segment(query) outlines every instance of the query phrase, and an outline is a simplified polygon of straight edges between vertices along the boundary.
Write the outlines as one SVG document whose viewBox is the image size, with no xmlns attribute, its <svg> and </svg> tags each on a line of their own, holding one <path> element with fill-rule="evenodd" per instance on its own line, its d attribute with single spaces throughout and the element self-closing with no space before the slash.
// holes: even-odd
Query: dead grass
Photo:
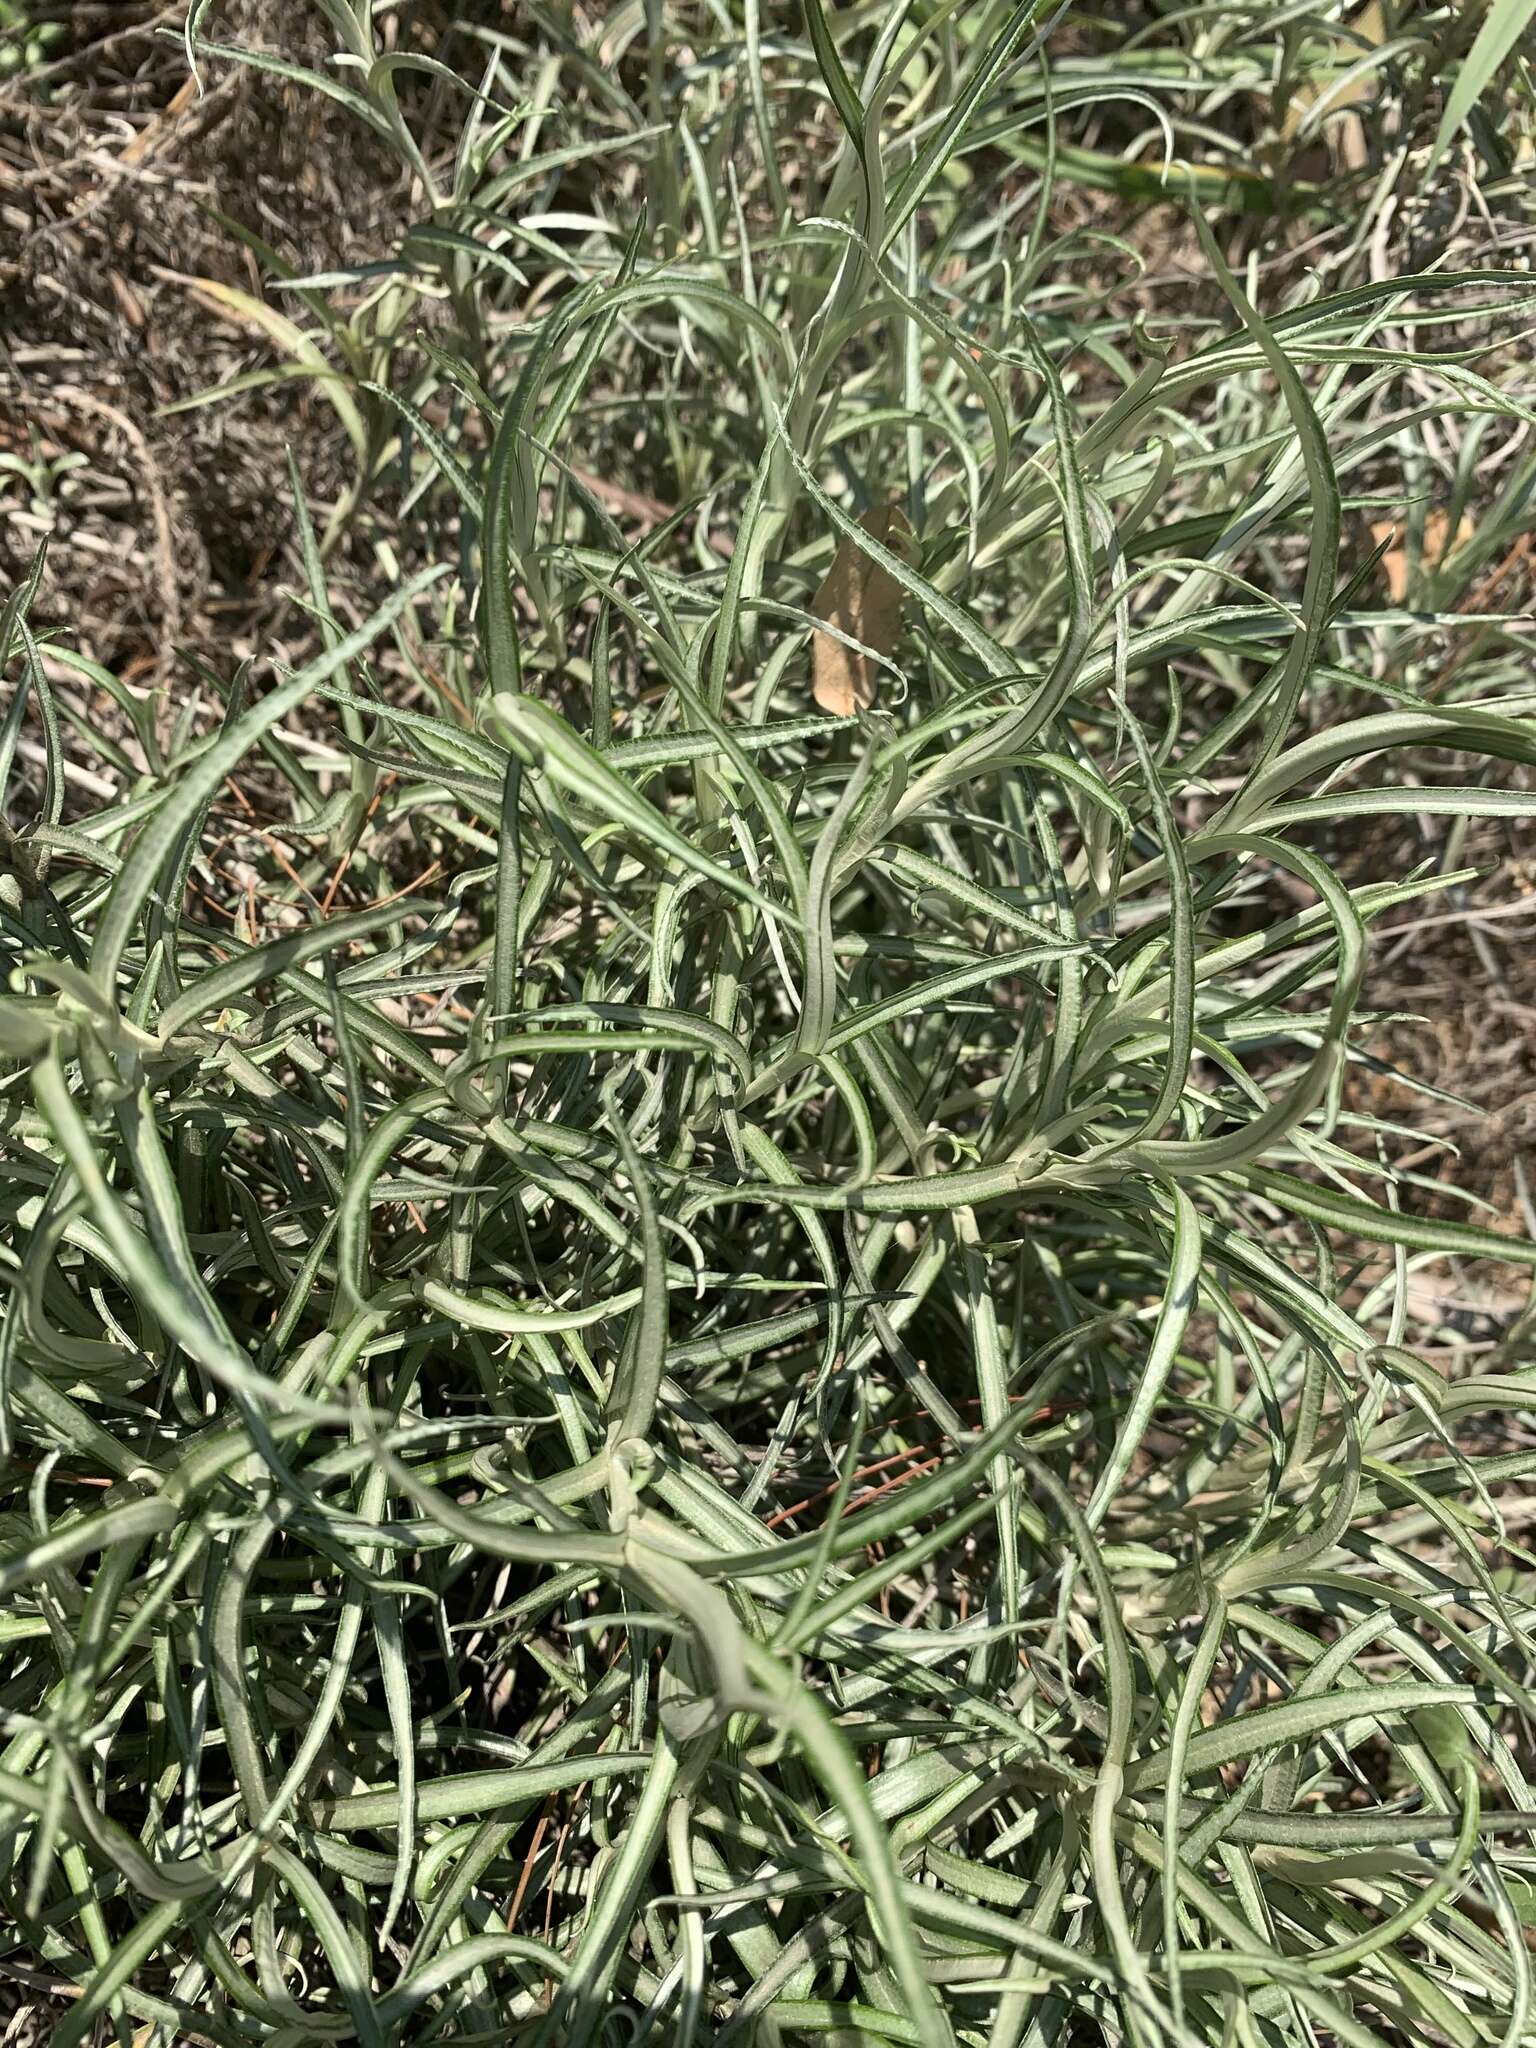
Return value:
<svg viewBox="0 0 1536 2048">
<path fill-rule="evenodd" d="M 0 98 L 0 450 L 37 464 L 39 489 L 10 474 L 0 484 L 0 581 L 18 577 L 45 534 L 51 541 L 41 614 L 79 619 L 82 649 L 134 683 L 165 681 L 181 648 L 251 654 L 287 608 L 274 567 L 289 539 L 292 512 L 270 483 L 293 445 L 313 501 L 323 506 L 339 489 L 343 458 L 333 420 L 308 383 L 251 394 L 221 407 L 166 418 L 163 409 L 271 359 L 263 342 L 233 321 L 214 319 L 184 281 L 198 276 L 259 294 L 257 263 L 215 215 L 237 219 L 302 268 L 349 260 L 401 203 L 394 167 L 323 100 L 273 76 L 230 68 L 193 90 L 176 29 L 184 9 L 130 4 L 100 15 L 114 24 L 40 79 L 19 82 Z M 275 0 L 240 0 L 225 13 L 252 40 L 291 32 L 295 10 Z"/>
</svg>

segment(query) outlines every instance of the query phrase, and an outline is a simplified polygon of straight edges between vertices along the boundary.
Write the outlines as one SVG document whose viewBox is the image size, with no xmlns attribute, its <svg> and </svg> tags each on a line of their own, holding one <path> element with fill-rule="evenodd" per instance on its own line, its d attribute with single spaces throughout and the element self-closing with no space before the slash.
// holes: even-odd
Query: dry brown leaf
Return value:
<svg viewBox="0 0 1536 2048">
<path fill-rule="evenodd" d="M 1451 551 L 1474 536 L 1475 526 L 1469 517 L 1463 516 L 1453 541 L 1449 535 L 1449 515 L 1439 510 L 1429 512 L 1424 522 L 1420 561 L 1422 568 L 1437 568 Z M 1400 544 L 1388 549 L 1381 559 L 1380 568 L 1385 577 L 1391 602 L 1401 604 L 1408 594 L 1409 564 L 1406 550 L 1401 544 L 1405 532 L 1399 521 L 1374 522 L 1370 531 L 1378 544 L 1396 535 Z"/>
<path fill-rule="evenodd" d="M 1326 135 L 1318 136 L 1292 163 L 1294 173 L 1316 180 L 1326 178 L 1335 163 L 1343 170 L 1361 170 L 1369 158 L 1363 119 L 1355 110 L 1369 105 L 1377 98 L 1381 72 L 1373 68 L 1336 87 L 1336 78 L 1359 62 L 1366 48 L 1377 48 L 1387 39 L 1387 24 L 1381 0 L 1369 0 L 1350 22 L 1351 33 L 1336 42 L 1334 68 L 1325 66 L 1291 93 L 1281 128 L 1282 141 L 1294 144 L 1305 121 L 1321 103 L 1325 108 Z"/>
<path fill-rule="evenodd" d="M 181 85 L 167 106 L 159 114 L 155 115 L 122 152 L 121 160 L 124 165 L 133 166 L 158 152 L 169 137 L 169 133 L 180 117 L 197 97 L 198 87 L 196 78 L 190 75 Z"/>
<path fill-rule="evenodd" d="M 1303 82 L 1291 93 L 1281 130 L 1283 138 L 1292 141 L 1312 109 L 1326 101 L 1328 115 L 1371 103 L 1377 96 L 1379 73 L 1374 69 L 1365 71 L 1337 89 L 1334 80 L 1361 60 L 1366 51 L 1361 46 L 1378 47 L 1386 40 L 1387 26 L 1380 0 L 1370 0 L 1350 22 L 1350 36 L 1340 38 L 1335 46 L 1333 69 L 1322 66 L 1314 77 Z"/>
<path fill-rule="evenodd" d="M 848 535 L 840 541 L 831 565 L 810 606 L 815 617 L 883 657 L 894 653 L 901 630 L 902 586 Z M 871 706 L 876 699 L 878 668 L 871 656 L 826 632 L 815 632 L 812 646 L 814 698 L 820 708 L 831 715 L 846 716 Z M 905 559 L 911 542 L 911 528 L 901 508 L 893 503 L 872 508 L 859 523 L 873 539 Z"/>
</svg>

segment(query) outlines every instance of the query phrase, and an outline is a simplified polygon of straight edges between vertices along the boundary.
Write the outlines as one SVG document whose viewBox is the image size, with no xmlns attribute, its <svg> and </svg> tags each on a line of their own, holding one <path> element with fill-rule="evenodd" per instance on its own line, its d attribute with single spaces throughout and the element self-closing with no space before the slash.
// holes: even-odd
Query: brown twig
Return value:
<svg viewBox="0 0 1536 2048">
<path fill-rule="evenodd" d="M 505 1923 L 508 1934 L 515 1933 L 523 1901 L 531 1878 L 532 1870 L 550 1821 L 554 1802 L 551 1798 L 538 1818 L 532 1840 L 524 1860 L 515 1892 L 506 1914 Z"/>
</svg>

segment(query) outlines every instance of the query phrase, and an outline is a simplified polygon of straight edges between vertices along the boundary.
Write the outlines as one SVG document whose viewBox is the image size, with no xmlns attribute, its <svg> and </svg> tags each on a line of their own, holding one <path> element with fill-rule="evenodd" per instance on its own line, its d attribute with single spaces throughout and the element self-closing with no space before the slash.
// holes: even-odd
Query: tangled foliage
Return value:
<svg viewBox="0 0 1536 2048">
<path fill-rule="evenodd" d="M 1158 17 L 1111 59 L 1037 5 L 892 10 L 771 29 L 755 3 L 544 17 L 389 54 L 368 5 L 325 0 L 346 64 L 313 80 L 396 146 L 421 206 L 379 265 L 305 279 L 266 250 L 286 375 L 313 378 L 356 452 L 355 483 L 322 523 L 296 494 L 310 660 L 276 679 L 207 673 L 175 726 L 13 594 L 0 633 L 9 673 L 4 1142 L 4 1903 L 33 1971 L 77 1987 L 54 2041 L 800 2043 L 1514 2043 L 1531 2031 L 1528 1562 L 1508 1500 L 1531 1471 L 1519 1346 L 1449 1376 L 1406 1347 L 1409 1280 L 1444 1258 L 1536 1260 L 1536 1248 L 1425 1199 L 1409 1132 L 1361 1109 L 1371 928 L 1460 885 L 1459 821 L 1532 815 L 1536 727 L 1519 625 L 1456 600 L 1522 529 L 1534 477 L 1519 369 L 1485 356 L 1532 302 L 1502 269 L 1371 274 L 1380 182 L 1334 221 L 1334 275 L 1273 298 L 1229 264 L 1231 221 L 1324 204 L 1272 156 L 1279 124 L 1224 147 L 1281 49 L 1314 131 L 1351 56 L 1331 15 Z M 1148 179 L 1185 207 L 1207 290 L 1167 332 L 1124 313 L 1102 236 L 1055 225 L 1053 192 L 1141 194 Z M 1403 509 L 1450 448 L 1452 512 L 1477 497 L 1478 531 L 1392 603 L 1350 538 L 1362 508 Z M 900 587 L 856 651 L 874 702 L 837 719 L 810 704 L 812 599 L 836 554 Z M 1408 101 L 1468 40 L 1446 8 L 1358 59 Z M 1452 821 L 1411 872 L 1360 868 L 1371 820 Z M 65 764 L 87 742 L 119 775 L 118 799 L 76 811 Z M 1525 116 L 1493 74 L 1483 126 L 1512 152 Z M 188 26 L 199 66 L 284 59 L 208 42 L 205 6 Z M 380 565 L 371 594 L 329 567 L 362 532 Z"/>
</svg>

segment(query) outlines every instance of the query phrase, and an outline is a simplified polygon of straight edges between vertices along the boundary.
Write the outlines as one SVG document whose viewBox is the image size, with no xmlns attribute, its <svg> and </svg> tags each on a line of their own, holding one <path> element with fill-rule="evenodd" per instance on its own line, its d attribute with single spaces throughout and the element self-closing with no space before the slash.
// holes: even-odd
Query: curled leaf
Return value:
<svg viewBox="0 0 1536 2048">
<path fill-rule="evenodd" d="M 889 657 L 895 650 L 901 630 L 902 586 L 849 535 L 844 535 L 810 607 L 815 616 L 836 631 L 815 633 L 812 652 L 814 697 L 819 708 L 833 716 L 846 716 L 873 705 L 877 692 L 877 657 Z M 893 503 L 873 507 L 861 521 L 862 529 L 878 542 L 905 558 L 912 545 L 911 527 L 900 507 Z"/>
</svg>

